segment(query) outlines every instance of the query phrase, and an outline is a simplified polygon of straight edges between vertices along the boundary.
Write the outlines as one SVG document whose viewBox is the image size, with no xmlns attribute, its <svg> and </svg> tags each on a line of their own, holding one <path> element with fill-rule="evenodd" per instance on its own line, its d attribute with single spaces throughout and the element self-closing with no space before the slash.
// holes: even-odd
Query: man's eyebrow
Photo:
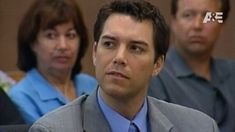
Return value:
<svg viewBox="0 0 235 132">
<path fill-rule="evenodd" d="M 133 41 L 129 41 L 132 43 L 145 46 L 148 46 L 148 43 L 142 40 L 131 40 Z"/>
<path fill-rule="evenodd" d="M 135 44 L 146 46 L 148 46 L 148 43 L 142 40 L 131 40 L 130 43 Z M 104 39 L 115 40 L 117 39 L 113 36 L 111 35 L 104 35 L 100 38 Z"/>
<path fill-rule="evenodd" d="M 114 38 L 116 37 L 114 37 L 110 35 L 105 35 L 100 38 L 105 39 L 117 40 Z"/>
</svg>

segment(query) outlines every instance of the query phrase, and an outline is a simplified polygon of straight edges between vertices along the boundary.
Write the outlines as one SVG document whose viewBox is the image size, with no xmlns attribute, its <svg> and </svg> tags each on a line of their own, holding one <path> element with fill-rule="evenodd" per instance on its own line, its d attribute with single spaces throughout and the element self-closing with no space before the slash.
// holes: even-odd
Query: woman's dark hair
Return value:
<svg viewBox="0 0 235 132">
<path fill-rule="evenodd" d="M 85 53 L 88 46 L 88 39 L 87 32 L 82 15 L 80 9 L 75 1 L 71 0 L 36 0 L 30 7 L 23 18 L 19 26 L 17 40 L 18 45 L 17 49 L 18 51 L 17 66 L 22 70 L 26 72 L 33 68 L 37 67 L 37 62 L 35 54 L 32 50 L 31 47 L 36 40 L 38 34 L 40 30 L 50 29 L 60 24 L 66 23 L 71 21 L 80 38 L 80 45 L 77 56 L 77 59 L 72 69 L 71 77 L 73 78 L 76 74 L 80 72 L 82 67 L 81 64 L 81 60 Z"/>
</svg>

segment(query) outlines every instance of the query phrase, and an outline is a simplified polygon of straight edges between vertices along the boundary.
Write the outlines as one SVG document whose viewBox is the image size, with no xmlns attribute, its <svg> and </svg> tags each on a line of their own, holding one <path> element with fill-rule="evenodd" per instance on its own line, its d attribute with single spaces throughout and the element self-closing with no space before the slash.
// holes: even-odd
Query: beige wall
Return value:
<svg viewBox="0 0 235 132">
<path fill-rule="evenodd" d="M 0 0 L 0 61 L 0 69 L 5 71 L 9 71 L 16 70 L 16 34 L 18 25 L 24 13 L 30 4 L 34 0 Z M 216 56 L 228 58 L 235 59 L 235 10 L 234 12 L 235 6 L 235 1 L 231 0 L 231 4 L 232 10 L 223 32 L 219 40 L 214 53 Z M 101 5 L 110 0 L 77 0 L 81 8 L 84 15 L 85 21 L 89 31 L 90 37 L 90 47 L 83 61 L 83 71 L 90 74 L 94 74 L 94 70 L 92 64 L 91 52 L 92 38 L 91 34 L 94 20 L 97 13 L 98 9 Z M 158 6 L 162 12 L 165 17 L 166 15 L 167 22 L 169 23 L 170 16 L 169 5 L 170 0 L 149 0 L 154 4 Z"/>
</svg>

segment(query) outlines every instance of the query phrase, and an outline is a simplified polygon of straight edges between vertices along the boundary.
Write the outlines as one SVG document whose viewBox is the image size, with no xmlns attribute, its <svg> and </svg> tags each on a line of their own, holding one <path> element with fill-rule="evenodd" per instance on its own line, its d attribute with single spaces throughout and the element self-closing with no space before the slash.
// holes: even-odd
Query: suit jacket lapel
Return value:
<svg viewBox="0 0 235 132">
<path fill-rule="evenodd" d="M 103 114 L 99 106 L 98 105 L 96 94 L 97 94 L 97 90 L 95 90 L 87 99 L 85 103 L 84 102 L 83 110 L 82 110 L 84 114 L 83 115 L 83 121 L 84 131 L 89 132 L 110 132 L 111 130 L 108 123 Z"/>
<path fill-rule="evenodd" d="M 173 127 L 173 125 L 162 112 L 158 109 L 156 105 L 158 104 L 152 102 L 151 98 L 148 98 L 148 112 L 150 127 L 151 132 L 157 132 L 155 131 L 164 132 L 169 132 Z"/>
<path fill-rule="evenodd" d="M 88 96 L 86 101 L 82 107 L 83 114 L 83 127 L 85 132 L 109 132 L 111 131 L 110 127 L 101 110 L 99 106 L 98 105 L 96 94 L 97 94 L 97 90 L 96 90 L 89 96 Z M 148 97 L 148 112 L 150 127 L 151 132 L 159 131 L 160 132 L 169 132 L 173 127 L 172 123 L 168 120 L 166 116 L 157 108 L 157 103 L 153 103 L 151 98 Z"/>
</svg>

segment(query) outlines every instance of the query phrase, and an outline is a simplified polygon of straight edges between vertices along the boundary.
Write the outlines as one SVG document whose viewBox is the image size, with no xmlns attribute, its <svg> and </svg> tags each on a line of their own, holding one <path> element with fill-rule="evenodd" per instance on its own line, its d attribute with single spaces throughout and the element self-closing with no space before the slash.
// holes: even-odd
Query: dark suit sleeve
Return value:
<svg viewBox="0 0 235 132">
<path fill-rule="evenodd" d="M 0 89 L 0 125 L 4 125 L 17 124 L 23 124 L 24 122 L 15 105 L 8 96 L 2 89 L 1 87 Z"/>
</svg>

